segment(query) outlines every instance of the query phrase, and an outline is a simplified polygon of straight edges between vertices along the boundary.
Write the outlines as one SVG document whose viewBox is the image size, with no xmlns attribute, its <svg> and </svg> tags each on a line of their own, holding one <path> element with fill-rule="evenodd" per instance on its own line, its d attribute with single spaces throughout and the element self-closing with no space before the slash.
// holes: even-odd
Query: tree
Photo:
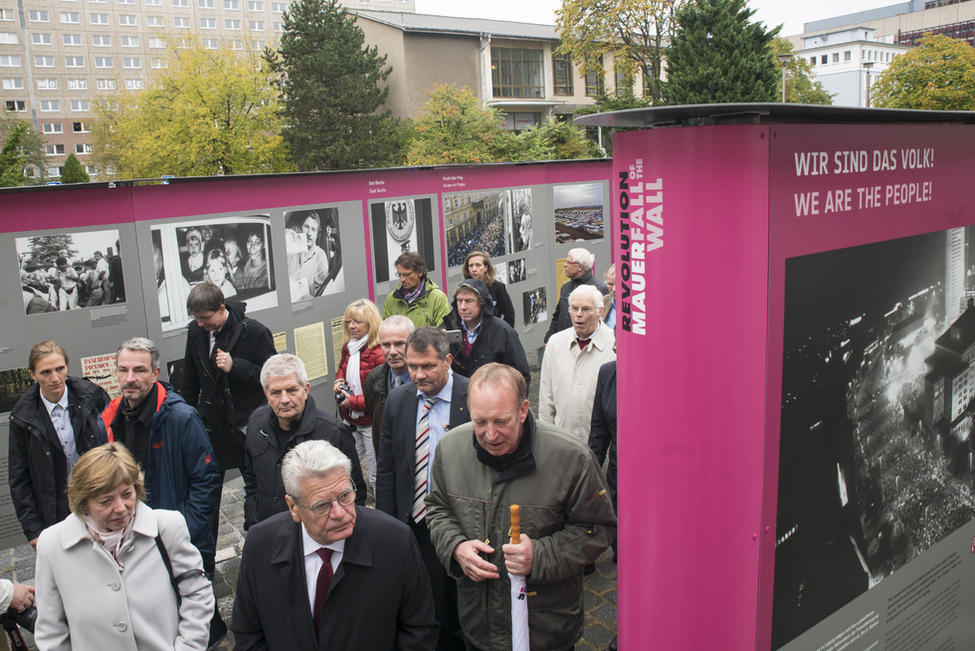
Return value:
<svg viewBox="0 0 975 651">
<path fill-rule="evenodd" d="M 386 57 L 378 55 L 378 47 L 364 47 L 364 35 L 352 16 L 334 0 L 295 0 L 284 14 L 283 33 L 278 51 L 266 50 L 265 57 L 278 77 L 276 83 L 282 92 L 286 125 L 284 133 L 294 161 L 301 170 L 325 170 L 380 166 L 397 153 L 390 151 L 399 125 L 389 111 L 377 112 L 387 99 L 388 87 L 384 83 L 393 68 L 385 66 Z"/>
<path fill-rule="evenodd" d="M 686 0 L 563 0 L 562 8 L 556 11 L 556 24 L 561 36 L 559 51 L 584 67 L 608 53 L 614 54 L 614 65 L 627 79 L 636 79 L 636 72 L 642 72 L 644 83 L 648 89 L 652 104 L 660 103 L 662 84 L 661 78 L 666 51 L 665 45 L 670 36 L 676 11 Z"/>
<path fill-rule="evenodd" d="M 45 168 L 45 160 L 43 139 L 26 121 L 5 115 L 0 124 L 0 172 L 0 187 L 12 187 L 35 184 L 41 181 L 27 176 L 25 170 L 34 165 L 43 172 Z"/>
<path fill-rule="evenodd" d="M 69 260 L 78 255 L 78 251 L 72 248 L 73 244 L 73 236 L 69 234 L 56 234 L 58 235 L 35 236 L 28 238 L 31 254 L 24 262 L 26 267 L 41 267 L 46 268 L 54 265 L 58 257 L 64 253 Z"/>
<path fill-rule="evenodd" d="M 598 113 L 648 107 L 652 105 L 649 97 L 636 95 L 630 90 L 629 92 L 617 93 L 610 95 L 600 95 L 595 98 L 595 105 L 579 107 L 574 115 L 586 115 Z M 598 147 L 602 148 L 607 156 L 612 156 L 612 134 L 618 131 L 624 131 L 637 130 L 633 128 L 609 127 L 598 127 L 600 135 Z"/>
<path fill-rule="evenodd" d="M 167 67 L 154 72 L 145 91 L 135 92 L 121 90 L 113 96 L 102 96 L 94 104 L 93 157 L 100 167 L 113 170 L 115 178 L 150 178 L 168 174 L 179 176 L 204 176 L 288 171 L 292 169 L 280 130 L 279 101 L 267 67 L 260 56 L 253 53 L 203 49 L 196 38 L 168 38 Z"/>
<path fill-rule="evenodd" d="M 749 22 L 755 10 L 748 9 L 744 0 L 692 0 L 677 11 L 676 26 L 668 55 L 667 70 L 668 78 L 663 92 L 669 104 L 697 104 L 735 102 L 776 102 L 777 66 L 769 46 L 779 29 L 767 30 L 763 24 Z"/>
<path fill-rule="evenodd" d="M 68 184 L 77 183 L 86 183 L 91 181 L 89 176 L 74 153 L 70 153 L 63 166 L 60 179 L 62 183 Z"/>
<path fill-rule="evenodd" d="M 605 154 L 596 143 L 588 139 L 584 131 L 570 122 L 552 119 L 539 126 L 534 126 L 518 134 L 513 138 L 507 160 L 514 161 L 530 160 L 534 161 L 603 158 Z"/>
<path fill-rule="evenodd" d="M 896 57 L 871 87 L 871 101 L 873 106 L 885 108 L 940 110 L 975 110 L 975 50 L 965 42 L 941 35 L 928 34 L 921 38 L 917 48 Z"/>
<path fill-rule="evenodd" d="M 774 57 L 784 54 L 794 55 L 786 65 L 786 82 L 787 102 L 792 103 L 826 105 L 831 105 L 834 94 L 830 93 L 822 86 L 821 82 L 813 81 L 811 66 L 805 58 L 796 56 L 793 45 L 786 39 L 778 37 L 772 40 L 771 48 Z M 778 72 L 776 77 L 777 83 L 776 97 L 781 99 L 782 65 L 776 58 Z"/>
<path fill-rule="evenodd" d="M 407 150 L 406 164 L 414 165 L 458 164 L 491 162 L 507 159 L 511 152 L 510 136 L 503 130 L 504 116 L 499 110 L 482 106 L 475 94 L 466 87 L 458 88 L 455 84 L 437 85 L 428 94 L 431 98 L 422 106 L 414 124 L 415 134 Z"/>
</svg>

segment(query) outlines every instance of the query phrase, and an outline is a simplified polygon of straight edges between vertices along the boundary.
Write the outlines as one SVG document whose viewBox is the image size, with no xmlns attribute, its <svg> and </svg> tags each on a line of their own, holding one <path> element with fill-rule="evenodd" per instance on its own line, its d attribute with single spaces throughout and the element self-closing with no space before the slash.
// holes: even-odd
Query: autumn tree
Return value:
<svg viewBox="0 0 975 651">
<path fill-rule="evenodd" d="M 389 111 L 380 111 L 389 93 L 385 82 L 392 70 L 375 47 L 366 47 L 364 33 L 349 13 L 335 0 L 295 0 L 284 14 L 283 31 L 279 49 L 265 51 L 265 58 L 277 75 L 276 82 L 282 93 L 285 124 L 284 136 L 290 148 L 293 159 L 300 170 L 329 170 L 379 166 L 396 161 L 399 123 Z"/>
<path fill-rule="evenodd" d="M 89 176 L 74 153 L 71 153 L 66 160 L 62 168 L 60 179 L 62 183 L 68 184 L 79 183 L 86 183 L 90 181 Z"/>
<path fill-rule="evenodd" d="M 662 73 L 666 56 L 666 46 L 673 28 L 675 12 L 686 0 L 563 0 L 562 7 L 556 11 L 556 24 L 562 40 L 558 50 L 581 66 L 587 66 L 606 54 L 613 54 L 615 67 L 624 78 L 635 79 L 640 72 L 652 104 L 660 103 L 662 88 Z"/>
<path fill-rule="evenodd" d="M 195 37 L 167 38 L 166 67 L 152 73 L 146 90 L 135 92 L 120 90 L 113 95 L 100 96 L 93 106 L 96 119 L 93 129 L 93 158 L 102 169 L 112 170 L 114 178 L 152 178 L 170 174 L 177 176 L 198 176 L 280 172 L 292 170 L 281 131 L 278 95 L 272 84 L 270 71 L 259 54 L 222 49 L 216 50 L 204 49 Z"/>
<path fill-rule="evenodd" d="M 505 159 L 509 155 L 511 144 L 510 137 L 503 128 L 505 118 L 499 110 L 483 106 L 475 94 L 469 88 L 450 85 L 436 85 L 429 93 L 430 99 L 422 106 L 414 124 L 415 134 L 407 150 L 406 163 L 410 165 L 456 164 L 492 162 Z"/>
<path fill-rule="evenodd" d="M 668 52 L 665 98 L 669 104 L 698 104 L 736 102 L 776 102 L 777 76 L 780 76 L 770 45 L 779 28 L 768 30 L 762 23 L 750 21 L 755 11 L 748 8 L 745 0 L 692 0 L 678 10 L 671 46 Z"/>
<path fill-rule="evenodd" d="M 28 122 L 5 114 L 0 123 L 0 180 L 0 187 L 14 187 L 39 183 L 39 178 L 27 177 L 26 172 L 29 167 L 34 166 L 41 170 L 41 176 L 46 170 L 46 164 L 42 136 L 34 130 Z"/>
<path fill-rule="evenodd" d="M 876 107 L 889 108 L 938 110 L 975 110 L 975 50 L 965 42 L 942 35 L 928 34 L 920 39 L 918 47 L 894 58 L 888 67 L 871 86 L 871 104 Z"/>
<path fill-rule="evenodd" d="M 538 126 L 534 126 L 518 134 L 512 139 L 507 160 L 512 161 L 534 160 L 533 161 L 602 158 L 606 155 L 596 143 L 588 139 L 584 131 L 573 123 L 566 121 L 551 119 Z"/>
<path fill-rule="evenodd" d="M 786 70 L 786 98 L 789 103 L 831 105 L 834 94 L 828 92 L 821 83 L 813 79 L 811 66 L 804 57 L 795 56 L 795 50 L 791 43 L 786 39 L 777 36 L 771 43 L 772 52 L 778 65 L 776 98 L 781 98 L 782 70 L 783 64 L 776 59 L 780 55 L 788 54 L 793 56 L 785 66 Z"/>
</svg>

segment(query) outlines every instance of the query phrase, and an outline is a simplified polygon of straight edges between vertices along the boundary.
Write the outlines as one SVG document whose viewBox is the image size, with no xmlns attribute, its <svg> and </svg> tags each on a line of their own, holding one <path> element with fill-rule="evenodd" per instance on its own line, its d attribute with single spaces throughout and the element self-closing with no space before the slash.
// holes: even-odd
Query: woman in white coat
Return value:
<svg viewBox="0 0 975 651">
<path fill-rule="evenodd" d="M 34 638 L 39 650 L 100 649 L 143 651 L 205 650 L 207 644 L 209 625 L 215 603 L 211 585 L 203 572 L 201 555 L 191 544 L 184 518 L 179 512 L 151 509 L 143 503 L 145 496 L 142 473 L 130 453 L 119 443 L 109 443 L 90 450 L 74 466 L 68 485 L 68 501 L 72 513 L 66 520 L 43 531 L 37 544 L 36 591 L 37 619 Z M 164 547 L 171 565 L 171 573 L 157 544 L 157 537 Z"/>
</svg>

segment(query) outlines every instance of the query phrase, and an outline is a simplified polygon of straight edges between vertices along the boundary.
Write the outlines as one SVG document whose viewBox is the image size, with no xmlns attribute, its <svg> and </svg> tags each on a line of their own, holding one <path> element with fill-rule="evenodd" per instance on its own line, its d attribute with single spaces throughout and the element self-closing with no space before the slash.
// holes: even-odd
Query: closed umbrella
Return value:
<svg viewBox="0 0 975 651">
<path fill-rule="evenodd" d="M 529 651 L 529 631 L 526 577 L 522 575 L 514 575 L 509 572 L 511 596 L 512 651 Z M 520 543 L 520 513 L 518 505 L 511 505 L 510 509 L 511 531 L 511 543 L 516 545 Z"/>
</svg>

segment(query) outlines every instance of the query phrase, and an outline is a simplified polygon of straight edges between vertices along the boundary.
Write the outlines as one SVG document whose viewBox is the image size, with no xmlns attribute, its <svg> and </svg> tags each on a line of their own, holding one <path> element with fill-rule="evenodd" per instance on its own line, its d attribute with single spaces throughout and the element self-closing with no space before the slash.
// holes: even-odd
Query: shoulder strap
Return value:
<svg viewBox="0 0 975 651">
<path fill-rule="evenodd" d="M 245 316 L 241 320 L 235 327 L 225 352 L 230 353 L 237 341 L 241 333 L 246 325 L 251 319 Z"/>
<path fill-rule="evenodd" d="M 181 607 L 182 598 L 178 588 L 177 582 L 174 576 L 171 562 L 167 551 L 161 539 L 161 535 L 157 535 L 155 539 L 156 548 L 157 547 L 168 572 L 171 584 L 174 590 L 176 596 L 177 608 Z"/>
</svg>

